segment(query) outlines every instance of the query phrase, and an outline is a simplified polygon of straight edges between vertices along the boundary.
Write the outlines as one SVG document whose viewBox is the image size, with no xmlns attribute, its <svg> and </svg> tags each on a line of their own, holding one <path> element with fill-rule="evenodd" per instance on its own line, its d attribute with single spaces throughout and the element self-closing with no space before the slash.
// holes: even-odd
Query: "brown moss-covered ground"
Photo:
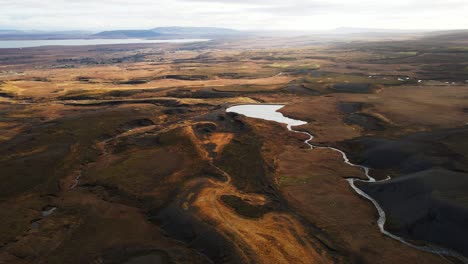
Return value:
<svg viewBox="0 0 468 264">
<path fill-rule="evenodd" d="M 438 43 L 435 51 L 415 41 L 396 41 L 383 45 L 376 43 L 319 45 L 308 38 L 298 39 L 254 39 L 179 45 L 123 45 L 97 49 L 81 47 L 57 47 L 23 49 L 20 57 L 16 50 L 0 50 L 0 234 L 0 263 L 407 263 L 448 263 L 446 258 L 413 249 L 381 234 L 376 224 L 377 212 L 371 203 L 356 194 L 345 179 L 350 177 L 365 178 L 361 170 L 344 164 L 339 153 L 323 149 L 308 149 L 303 134 L 289 133 L 284 125 L 224 113 L 226 106 L 249 103 L 284 103 L 283 114 L 309 123 L 296 129 L 312 132 L 315 144 L 341 147 L 353 161 L 371 166 L 377 178 L 400 177 L 436 166 L 462 174 L 466 172 L 467 148 L 463 142 L 457 142 L 450 131 L 456 131 L 463 138 L 468 115 L 468 93 L 461 60 L 454 60 L 450 48 L 454 43 Z M 456 186 L 444 186 L 457 191 L 443 197 L 446 203 L 466 201 L 467 193 Z M 394 207 L 391 197 L 385 200 L 390 208 Z M 467 58 L 466 52 L 458 52 L 458 57 Z M 438 79 L 430 80 L 436 68 Z M 416 243 L 425 243 L 429 238 L 425 237 Z"/>
</svg>

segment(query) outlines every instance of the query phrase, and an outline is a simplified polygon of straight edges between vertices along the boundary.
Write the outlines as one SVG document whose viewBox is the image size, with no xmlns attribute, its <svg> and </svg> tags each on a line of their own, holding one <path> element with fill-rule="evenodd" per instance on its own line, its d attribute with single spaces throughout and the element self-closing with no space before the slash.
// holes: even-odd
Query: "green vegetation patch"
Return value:
<svg viewBox="0 0 468 264">
<path fill-rule="evenodd" d="M 191 81 L 206 80 L 210 79 L 210 77 L 206 75 L 190 75 L 174 74 L 170 74 L 172 75 L 167 75 L 160 78 L 165 79 L 169 79 L 182 80 Z"/>
<path fill-rule="evenodd" d="M 184 180 L 200 174 L 206 163 L 202 160 L 195 144 L 187 134 L 180 128 L 147 138 L 143 136 L 138 138 L 130 138 L 119 143 L 116 148 L 112 162 L 104 164 L 97 164 L 84 172 L 83 177 L 84 181 L 90 184 L 102 185 L 117 189 L 133 196 L 140 196 L 149 192 L 153 193 L 158 192 L 158 200 L 165 200 L 171 191 L 178 187 L 180 182 Z"/>
<path fill-rule="evenodd" d="M 63 100 L 89 100 L 98 98 L 103 95 L 104 91 L 104 90 L 99 89 L 87 90 L 82 90 L 78 89 L 76 90 L 72 90 L 66 91 L 66 93 L 58 98 L 58 99 Z"/>
<path fill-rule="evenodd" d="M 422 67 L 424 74 L 433 80 L 464 81 L 468 79 L 468 66 L 466 62 L 462 63 L 458 63 L 451 63 L 436 65 L 426 65 Z"/>
<path fill-rule="evenodd" d="M 96 159 L 101 152 L 95 146 L 96 142 L 117 134 L 121 125 L 138 118 L 146 117 L 145 111 L 136 112 L 129 109 L 113 109 L 62 119 L 36 126 L 26 133 L 22 133 L 0 146 L 0 181 L 7 183 L 0 185 L 0 200 L 25 192 L 34 190 L 50 193 L 58 192 L 58 180 L 69 174 L 83 163 L 87 163 Z"/>
<path fill-rule="evenodd" d="M 105 167 L 90 169 L 84 173 L 85 178 L 97 183 L 116 187 L 129 193 L 137 194 L 150 191 L 160 185 L 164 185 L 168 177 L 182 167 L 184 156 L 176 151 L 166 148 L 156 148 L 154 149 L 149 149 L 129 151 L 121 153 L 119 159 Z"/>
<path fill-rule="evenodd" d="M 367 130 L 376 130 L 380 131 L 385 130 L 386 126 L 388 126 L 385 121 L 375 116 L 370 115 L 365 113 L 352 113 L 346 117 L 344 121 L 349 124 L 351 124 L 359 126 Z"/>
<path fill-rule="evenodd" d="M 398 52 L 398 54 L 405 56 L 414 56 L 418 55 L 418 52 L 416 51 L 408 51 L 404 52 Z"/>
<path fill-rule="evenodd" d="M 331 92 L 360 93 L 370 93 L 379 88 L 379 86 L 392 86 L 415 83 L 415 80 L 399 81 L 397 77 L 374 76 L 372 77 L 359 75 L 345 74 L 325 73 L 317 76 L 309 75 L 301 79 L 302 86 L 305 88 L 324 93 Z"/>
<path fill-rule="evenodd" d="M 217 162 L 218 166 L 229 174 L 231 175 L 233 183 L 241 190 L 248 192 L 260 192 L 267 183 L 267 174 L 268 174 L 264 160 L 261 151 L 262 144 L 260 139 L 252 132 L 248 132 L 231 141 L 224 149 L 221 156 Z"/>
<path fill-rule="evenodd" d="M 250 58 L 253 60 L 260 60 L 277 61 L 293 61 L 297 60 L 297 58 L 293 56 L 272 56 L 266 55 L 268 56 L 255 56 Z"/>
<path fill-rule="evenodd" d="M 282 85 L 257 85 L 247 84 L 245 85 L 238 85 L 220 86 L 214 87 L 213 90 L 221 92 L 267 92 L 277 90 L 283 87 Z"/>
<path fill-rule="evenodd" d="M 316 77 L 312 76 L 308 76 L 303 79 L 305 83 L 320 84 L 324 84 L 347 83 L 367 83 L 371 84 L 390 85 L 400 85 L 401 83 L 396 77 L 392 78 L 393 77 L 374 77 L 370 78 L 367 76 L 347 74 L 337 74 L 329 73 L 322 76 Z"/>
<path fill-rule="evenodd" d="M 14 240 L 18 236 L 30 228 L 32 218 L 37 217 L 37 216 L 33 210 L 28 209 L 24 206 L 18 207 L 20 206 L 15 205 L 15 207 L 10 206 L 4 203 L 5 204 L 0 204 L 0 226 L 1 230 L 0 235 L 0 247 Z"/>
<path fill-rule="evenodd" d="M 280 186 L 297 185 L 306 184 L 312 181 L 311 176 L 309 175 L 299 176 L 301 175 L 295 175 L 294 177 L 283 175 L 282 175 L 279 180 L 279 184 Z"/>
<path fill-rule="evenodd" d="M 80 218 L 79 226 L 73 228 L 72 232 L 66 235 L 67 238 L 47 257 L 47 263 L 71 263 L 93 263 L 100 255 L 103 252 L 114 247 L 121 247 L 129 245 L 150 244 L 155 235 L 154 233 L 149 233 L 144 222 L 137 215 L 129 214 L 124 214 L 120 217 L 110 217 L 99 214 L 94 211 L 84 207 L 79 208 L 79 205 L 74 205 L 81 210 L 74 213 L 79 214 Z M 73 213 L 69 210 L 69 214 Z"/>
<path fill-rule="evenodd" d="M 457 46 L 453 47 L 449 47 L 449 50 L 458 51 L 468 52 L 468 46 Z"/>
<path fill-rule="evenodd" d="M 115 84 L 126 85 L 133 85 L 144 84 L 149 82 L 152 80 L 146 79 L 138 78 L 140 79 L 133 79 L 120 81 L 116 81 L 114 82 Z"/>
</svg>

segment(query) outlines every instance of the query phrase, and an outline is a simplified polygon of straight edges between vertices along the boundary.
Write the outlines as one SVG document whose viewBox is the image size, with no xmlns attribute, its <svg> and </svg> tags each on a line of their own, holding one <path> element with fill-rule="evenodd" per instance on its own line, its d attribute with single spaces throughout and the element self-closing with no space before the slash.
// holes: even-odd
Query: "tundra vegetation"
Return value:
<svg viewBox="0 0 468 264">
<path fill-rule="evenodd" d="M 337 147 L 347 152 L 353 163 L 367 165 L 377 180 L 391 176 L 392 180 L 380 183 L 363 183 L 358 185 L 380 203 L 388 216 L 386 229 L 417 245 L 436 245 L 457 251 L 467 257 L 468 213 L 468 38 L 416 38 L 387 41 L 366 39 L 350 42 L 327 42 L 306 38 L 234 38 L 187 44 L 140 44 L 87 47 L 48 47 L 0 50 L 0 241 L 0 263 L 367 263 L 445 263 L 458 260 L 414 249 L 380 233 L 377 223 L 377 212 L 372 203 L 356 194 L 345 179 L 366 177 L 362 171 L 344 163 L 340 154 L 328 149 L 307 149 L 304 135 L 289 132 L 284 125 L 225 112 L 226 107 L 237 104 L 270 103 L 287 105 L 280 110 L 285 116 L 309 122 L 297 129 L 314 134 L 314 144 Z"/>
</svg>

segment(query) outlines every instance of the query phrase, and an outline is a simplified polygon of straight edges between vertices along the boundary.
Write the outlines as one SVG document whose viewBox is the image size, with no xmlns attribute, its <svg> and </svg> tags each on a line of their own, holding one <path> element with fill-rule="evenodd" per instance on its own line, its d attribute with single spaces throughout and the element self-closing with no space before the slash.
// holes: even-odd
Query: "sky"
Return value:
<svg viewBox="0 0 468 264">
<path fill-rule="evenodd" d="M 94 31 L 114 29 L 147 29 L 162 26 L 202 26 L 223 27 L 247 30 L 294 30 L 301 31 L 324 30 L 345 27 L 403 29 L 461 29 L 468 28 L 468 0 L 275 0 L 0 0 L 0 29 L 72 30 L 90 30 Z"/>
</svg>

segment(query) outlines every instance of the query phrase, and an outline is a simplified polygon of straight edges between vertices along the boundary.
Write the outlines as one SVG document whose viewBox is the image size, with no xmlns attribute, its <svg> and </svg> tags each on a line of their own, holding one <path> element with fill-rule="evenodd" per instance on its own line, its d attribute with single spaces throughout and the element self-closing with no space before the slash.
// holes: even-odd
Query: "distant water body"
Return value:
<svg viewBox="0 0 468 264">
<path fill-rule="evenodd" d="M 48 46 L 76 46 L 99 45 L 122 44 L 140 44 L 163 43 L 185 43 L 202 42 L 209 41 L 209 39 L 173 39 L 161 40 L 139 39 L 67 39 L 65 40 L 4 40 L 0 41 L 0 49 L 5 48 L 26 48 Z"/>
</svg>

